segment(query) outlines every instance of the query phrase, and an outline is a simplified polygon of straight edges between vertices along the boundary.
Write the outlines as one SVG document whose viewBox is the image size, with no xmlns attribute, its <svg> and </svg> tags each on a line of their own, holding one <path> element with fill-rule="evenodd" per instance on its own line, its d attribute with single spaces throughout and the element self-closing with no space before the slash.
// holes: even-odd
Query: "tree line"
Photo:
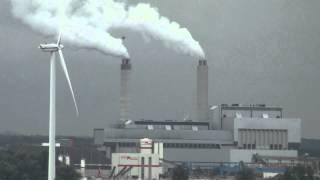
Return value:
<svg viewBox="0 0 320 180">
<path fill-rule="evenodd" d="M 42 180 L 47 179 L 48 169 L 48 151 L 43 149 L 33 150 L 32 151 L 28 150 L 22 146 L 18 147 L 11 147 L 0 151 L 0 180 Z M 78 180 L 80 176 L 75 170 L 74 168 L 65 165 L 57 161 L 56 174 L 56 180 Z"/>
</svg>

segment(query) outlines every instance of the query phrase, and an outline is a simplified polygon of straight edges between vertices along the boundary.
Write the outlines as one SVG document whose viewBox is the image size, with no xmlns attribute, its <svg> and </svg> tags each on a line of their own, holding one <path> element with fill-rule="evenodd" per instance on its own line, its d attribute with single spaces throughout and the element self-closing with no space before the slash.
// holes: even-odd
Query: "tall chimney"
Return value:
<svg viewBox="0 0 320 180">
<path fill-rule="evenodd" d="M 197 121 L 204 121 L 208 122 L 209 120 L 209 114 L 208 95 L 208 70 L 207 61 L 205 60 L 199 60 L 198 66 L 197 69 L 197 111 L 196 109 L 197 117 Z"/>
<path fill-rule="evenodd" d="M 130 104 L 129 91 L 130 77 L 132 65 L 131 64 L 130 59 L 122 59 L 121 70 L 120 95 L 120 118 L 121 122 L 125 122 L 125 121 L 129 120 L 129 106 Z"/>
</svg>

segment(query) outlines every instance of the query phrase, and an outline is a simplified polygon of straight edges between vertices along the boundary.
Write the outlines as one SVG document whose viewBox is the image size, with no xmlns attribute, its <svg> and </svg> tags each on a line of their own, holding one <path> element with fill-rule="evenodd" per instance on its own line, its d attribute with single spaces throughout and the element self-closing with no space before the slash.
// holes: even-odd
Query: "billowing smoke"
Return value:
<svg viewBox="0 0 320 180">
<path fill-rule="evenodd" d="M 179 52 L 200 58 L 204 58 L 205 55 L 199 43 L 193 39 L 192 35 L 186 28 L 182 28 L 178 23 L 170 21 L 169 19 L 160 15 L 157 10 L 148 4 L 142 3 L 127 8 L 125 3 L 119 2 L 112 0 L 22 0 L 11 0 L 13 9 L 12 10 L 14 16 L 20 19 L 26 24 L 30 26 L 35 30 L 47 36 L 56 36 L 61 30 L 63 35 L 63 40 L 79 47 L 96 49 L 104 53 L 109 54 L 114 56 L 129 57 L 127 49 L 124 45 L 121 38 L 114 37 L 110 34 L 111 30 L 118 29 L 128 29 L 142 34 L 143 36 L 161 41 L 167 47 L 175 50 Z"/>
</svg>

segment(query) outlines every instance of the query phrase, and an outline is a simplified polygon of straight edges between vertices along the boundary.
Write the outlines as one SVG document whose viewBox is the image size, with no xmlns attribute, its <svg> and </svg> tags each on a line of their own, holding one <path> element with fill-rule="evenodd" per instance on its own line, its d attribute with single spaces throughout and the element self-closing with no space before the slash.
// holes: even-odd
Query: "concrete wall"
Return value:
<svg viewBox="0 0 320 180">
<path fill-rule="evenodd" d="M 132 139 L 133 140 L 138 140 L 147 137 L 154 140 L 172 140 L 176 142 L 183 141 L 207 141 L 208 143 L 225 144 L 233 144 L 233 137 L 231 131 L 211 130 L 198 131 L 186 130 L 173 130 L 169 131 L 165 130 L 156 130 L 136 129 L 104 129 L 104 141 L 106 142 L 112 140 L 119 142 L 122 140 Z"/>
<path fill-rule="evenodd" d="M 228 162 L 229 160 L 229 152 L 228 150 L 216 149 L 191 149 L 171 148 L 165 148 L 164 151 L 164 158 L 165 160 L 174 161 L 193 162 Z"/>
<path fill-rule="evenodd" d="M 98 145 L 102 145 L 104 142 L 105 133 L 104 135 L 104 129 L 94 129 L 94 136 L 93 134 L 94 138 L 94 144 Z"/>
<path fill-rule="evenodd" d="M 227 130 L 233 132 L 234 128 L 234 119 L 236 118 L 232 117 L 226 117 L 224 118 L 223 119 L 222 124 L 222 128 L 223 130 Z"/>
<path fill-rule="evenodd" d="M 164 148 L 164 159 L 171 161 L 194 162 L 238 162 L 242 161 L 247 162 L 252 162 L 252 156 L 257 153 L 262 156 L 286 157 L 297 157 L 298 155 L 297 151 L 293 150 L 251 150 L 231 149 L 186 149 Z"/>
</svg>

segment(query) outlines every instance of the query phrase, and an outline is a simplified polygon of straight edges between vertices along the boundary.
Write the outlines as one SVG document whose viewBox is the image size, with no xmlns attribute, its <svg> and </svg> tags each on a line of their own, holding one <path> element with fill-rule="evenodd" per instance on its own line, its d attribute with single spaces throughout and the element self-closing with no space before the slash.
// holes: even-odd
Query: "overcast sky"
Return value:
<svg viewBox="0 0 320 180">
<path fill-rule="evenodd" d="M 319 15 L 320 1 L 316 0 L 303 1 L 299 0 L 182 0 L 149 0 L 151 4 L 159 9 L 160 13 L 188 28 L 196 40 L 200 41 L 206 53 L 209 64 L 209 100 L 210 104 L 233 103 L 262 103 L 284 107 L 284 117 L 302 118 L 303 137 L 319 138 L 320 116 L 320 86 L 319 82 L 320 72 L 320 24 Z M 11 17 L 9 0 L 0 0 L 0 132 L 9 131 L 31 134 L 47 134 L 48 128 L 49 93 L 49 59 L 47 54 L 40 52 L 37 48 L 38 44 L 51 39 L 46 39 Z M 131 102 L 132 119 L 152 119 L 156 120 L 173 119 L 183 119 L 186 114 L 192 116 L 194 111 L 197 59 L 179 54 L 164 47 L 158 41 L 144 42 L 142 36 L 129 32 L 115 32 L 116 35 L 127 35 L 126 44 L 130 52 L 133 64 Z M 67 135 L 92 135 L 93 128 L 102 128 L 119 119 L 119 72 L 120 59 L 103 55 L 97 52 L 66 47 L 64 52 L 71 78 L 79 104 L 80 116 L 77 118 L 67 84 L 60 69 L 58 69 L 57 86 L 57 133 Z M 129 0 L 134 4 L 139 0 Z"/>
</svg>

